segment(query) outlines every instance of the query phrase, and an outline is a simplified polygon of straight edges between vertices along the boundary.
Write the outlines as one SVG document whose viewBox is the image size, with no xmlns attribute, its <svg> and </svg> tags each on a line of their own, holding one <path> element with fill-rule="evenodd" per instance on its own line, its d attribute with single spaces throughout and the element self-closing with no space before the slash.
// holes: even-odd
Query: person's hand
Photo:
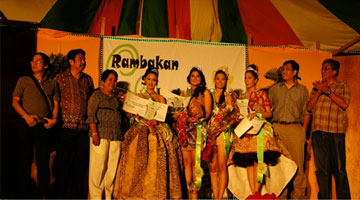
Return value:
<svg viewBox="0 0 360 200">
<path fill-rule="evenodd" d="M 325 82 L 319 81 L 315 81 L 314 83 L 313 81 L 313 86 L 319 91 L 327 94 L 328 93 L 330 92 L 330 89 Z"/>
<path fill-rule="evenodd" d="M 126 93 L 122 92 L 118 92 L 120 93 L 117 95 L 117 97 L 122 103 L 124 103 L 126 97 Z"/>
<path fill-rule="evenodd" d="M 96 134 L 92 136 L 92 142 L 95 146 L 99 146 L 100 142 L 100 139 L 98 134 Z"/>
<path fill-rule="evenodd" d="M 44 123 L 44 127 L 47 129 L 49 129 L 53 127 L 57 122 L 57 121 L 56 117 L 55 119 L 51 119 L 46 117 L 43 118 L 48 121 L 46 122 L 48 123 Z"/>
<path fill-rule="evenodd" d="M 258 113 L 249 113 L 248 116 L 249 119 L 251 120 L 258 115 L 256 114 Z"/>
<path fill-rule="evenodd" d="M 197 118 L 193 117 L 189 117 L 188 120 L 191 122 L 195 123 L 199 123 L 199 120 Z"/>
<path fill-rule="evenodd" d="M 157 125 L 157 121 L 154 119 L 150 119 L 152 120 L 147 121 L 147 125 L 149 126 L 153 126 Z"/>
<path fill-rule="evenodd" d="M 222 126 L 224 127 L 219 128 L 219 133 L 221 133 L 227 130 L 227 127 L 226 126 Z"/>
<path fill-rule="evenodd" d="M 175 119 L 179 118 L 179 117 L 181 113 L 180 110 L 179 112 L 177 107 L 175 111 L 173 114 L 173 118 L 175 118 Z"/>
<path fill-rule="evenodd" d="M 22 118 L 24 118 L 29 127 L 32 127 L 36 125 L 37 123 L 36 119 L 37 120 L 39 120 L 39 117 L 36 115 L 26 115 Z"/>
</svg>

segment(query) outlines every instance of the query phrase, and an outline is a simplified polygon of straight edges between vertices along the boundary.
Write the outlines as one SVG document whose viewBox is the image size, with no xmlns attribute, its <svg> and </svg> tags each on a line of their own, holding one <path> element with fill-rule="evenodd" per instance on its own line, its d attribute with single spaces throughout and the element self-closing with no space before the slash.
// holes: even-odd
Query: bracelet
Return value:
<svg viewBox="0 0 360 200">
<path fill-rule="evenodd" d="M 91 135 L 92 136 L 98 135 L 98 133 L 96 132 L 92 132 Z"/>
</svg>

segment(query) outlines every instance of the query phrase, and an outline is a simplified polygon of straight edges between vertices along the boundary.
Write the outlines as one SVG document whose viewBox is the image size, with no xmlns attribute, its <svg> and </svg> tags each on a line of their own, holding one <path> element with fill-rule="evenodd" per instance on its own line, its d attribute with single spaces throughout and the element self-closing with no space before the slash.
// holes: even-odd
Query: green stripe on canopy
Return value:
<svg viewBox="0 0 360 200">
<path fill-rule="evenodd" d="M 168 21 L 167 4 L 166 0 L 144 0 L 143 6 L 142 25 L 142 35 L 148 37 L 168 37 Z"/>
<path fill-rule="evenodd" d="M 218 0 L 218 8 L 219 18 L 221 26 L 222 32 L 222 37 L 221 42 L 245 43 L 247 43 L 247 37 L 242 21 L 237 4 L 236 0 Z"/>
<path fill-rule="evenodd" d="M 124 0 L 122 8 L 120 20 L 119 24 L 118 31 L 117 35 L 131 35 L 136 34 L 136 24 L 138 15 L 139 5 L 139 0 Z"/>
<path fill-rule="evenodd" d="M 41 27 L 77 33 L 87 33 L 91 23 L 100 5 L 102 0 L 76 0 L 72 1 L 66 0 L 58 0 L 55 4 L 46 15 L 40 23 Z"/>
</svg>

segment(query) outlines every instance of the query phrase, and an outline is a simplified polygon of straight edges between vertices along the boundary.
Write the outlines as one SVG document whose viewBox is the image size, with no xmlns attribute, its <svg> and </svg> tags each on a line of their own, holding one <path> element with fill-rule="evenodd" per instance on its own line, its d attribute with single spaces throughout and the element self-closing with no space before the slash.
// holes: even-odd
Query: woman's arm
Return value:
<svg viewBox="0 0 360 200">
<path fill-rule="evenodd" d="M 226 95 L 225 98 L 226 105 L 232 106 L 234 110 L 235 109 L 237 109 L 233 106 L 233 102 L 235 101 L 231 95 Z M 236 125 L 236 121 L 237 119 L 232 116 L 231 120 L 228 122 L 228 125 L 232 127 L 234 127 L 235 123 Z"/>
<path fill-rule="evenodd" d="M 99 146 L 100 142 L 99 133 L 98 135 L 97 126 L 95 123 L 90 123 L 89 126 L 91 131 L 92 141 L 95 146 Z"/>
</svg>

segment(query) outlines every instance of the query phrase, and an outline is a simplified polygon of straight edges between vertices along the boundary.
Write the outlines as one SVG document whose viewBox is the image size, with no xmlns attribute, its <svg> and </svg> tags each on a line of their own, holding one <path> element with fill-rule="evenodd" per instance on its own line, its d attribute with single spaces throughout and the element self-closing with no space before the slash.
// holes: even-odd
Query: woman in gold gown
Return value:
<svg viewBox="0 0 360 200">
<path fill-rule="evenodd" d="M 147 120 L 135 115 L 135 122 L 126 133 L 122 146 L 122 150 L 115 180 L 114 191 L 113 195 L 115 199 L 178 199 L 182 198 L 181 180 L 182 165 L 182 159 L 177 137 L 173 133 L 166 123 L 157 121 L 153 119 Z M 151 99 L 156 102 L 165 103 L 165 98 L 155 92 L 155 88 L 158 82 L 158 70 L 153 68 L 148 68 L 143 76 L 143 80 L 146 87 L 138 96 L 147 99 Z"/>
</svg>

